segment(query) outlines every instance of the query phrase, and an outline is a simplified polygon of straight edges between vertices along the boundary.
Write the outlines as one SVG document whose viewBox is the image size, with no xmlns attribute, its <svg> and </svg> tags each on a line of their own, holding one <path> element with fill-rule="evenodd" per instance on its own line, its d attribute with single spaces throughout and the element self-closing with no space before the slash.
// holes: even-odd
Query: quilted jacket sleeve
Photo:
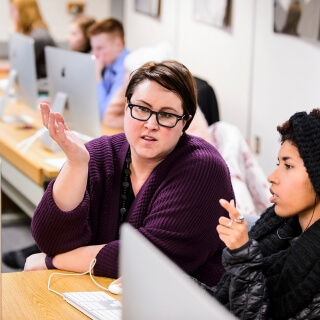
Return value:
<svg viewBox="0 0 320 320">
<path fill-rule="evenodd" d="M 317 294 L 314 298 L 311 304 L 306 308 L 302 310 L 297 314 L 293 317 L 288 319 L 289 320 L 315 320 L 320 319 L 320 294 Z"/>
<path fill-rule="evenodd" d="M 223 281 L 231 275 L 231 282 L 229 288 L 225 288 L 229 293 L 229 302 L 225 305 L 230 311 L 240 319 L 253 320 L 268 320 L 273 318 L 269 314 L 269 303 L 266 290 L 265 279 L 261 271 L 262 257 L 258 242 L 251 240 L 245 245 L 237 250 L 232 250 L 224 249 L 223 254 L 223 263 L 227 272 L 221 280 L 228 287 L 228 281 Z M 320 319 L 320 292 L 314 298 L 310 305 L 299 312 L 295 316 L 285 320 L 313 320 Z M 217 296 L 217 287 L 209 287 L 193 278 L 196 283 L 212 296 Z"/>
<path fill-rule="evenodd" d="M 229 308 L 232 313 L 241 319 L 252 320 L 257 320 L 268 319 L 267 315 L 268 311 L 269 302 L 267 298 L 267 293 L 264 276 L 261 269 L 262 263 L 262 254 L 258 243 L 254 240 L 250 240 L 247 244 L 236 250 L 228 250 L 226 247 L 223 252 L 223 263 L 227 271 L 231 276 L 231 281 L 229 289 Z"/>
</svg>

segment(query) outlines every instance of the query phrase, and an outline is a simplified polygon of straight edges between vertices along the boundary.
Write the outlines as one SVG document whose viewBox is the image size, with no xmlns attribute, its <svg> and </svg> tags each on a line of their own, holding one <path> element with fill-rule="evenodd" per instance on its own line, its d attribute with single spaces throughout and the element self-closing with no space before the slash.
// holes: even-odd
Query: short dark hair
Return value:
<svg viewBox="0 0 320 320">
<path fill-rule="evenodd" d="M 113 18 L 109 18 L 95 23 L 89 27 L 87 33 L 88 37 L 89 37 L 103 33 L 111 34 L 115 36 L 120 37 L 124 44 L 124 29 L 122 23 L 118 20 Z"/>
<path fill-rule="evenodd" d="M 185 132 L 189 126 L 195 114 L 197 107 L 197 95 L 195 82 L 193 77 L 189 70 L 184 65 L 177 61 L 173 60 L 167 60 L 160 62 L 148 62 L 132 73 L 129 83 L 126 90 L 125 96 L 129 102 L 138 84 L 147 79 L 151 81 L 154 81 L 163 87 L 177 94 L 182 101 L 183 112 L 187 117 L 190 116 L 183 130 Z"/>
</svg>

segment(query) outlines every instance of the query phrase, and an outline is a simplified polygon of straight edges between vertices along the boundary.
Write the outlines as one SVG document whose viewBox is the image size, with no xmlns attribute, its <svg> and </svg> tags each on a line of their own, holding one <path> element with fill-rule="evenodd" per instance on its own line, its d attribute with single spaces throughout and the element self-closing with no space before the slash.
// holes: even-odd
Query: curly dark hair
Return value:
<svg viewBox="0 0 320 320">
<path fill-rule="evenodd" d="M 320 196 L 320 109 L 313 109 L 309 114 L 305 112 L 298 112 L 291 116 L 289 120 L 285 122 L 282 126 L 278 126 L 277 129 L 281 136 L 281 143 L 288 140 L 297 147 L 299 154 L 303 160 L 305 166 L 314 189 L 317 195 Z"/>
<path fill-rule="evenodd" d="M 292 121 L 288 120 L 281 125 L 277 126 L 277 130 L 280 134 L 280 139 L 281 145 L 284 141 L 289 140 L 293 145 L 297 146 L 297 143 L 295 135 L 293 129 Z M 319 128 L 320 126 L 320 109 L 317 109 L 315 108 L 308 114 L 313 117 L 319 121 Z"/>
</svg>

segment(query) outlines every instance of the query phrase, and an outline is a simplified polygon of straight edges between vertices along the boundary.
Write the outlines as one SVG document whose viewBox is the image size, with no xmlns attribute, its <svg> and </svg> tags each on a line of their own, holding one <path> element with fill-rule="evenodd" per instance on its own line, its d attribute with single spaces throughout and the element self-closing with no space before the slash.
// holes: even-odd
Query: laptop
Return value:
<svg viewBox="0 0 320 320">
<path fill-rule="evenodd" d="M 232 314 L 213 297 L 211 297 L 202 289 L 185 273 L 140 233 L 129 224 L 125 222 L 121 228 L 120 265 L 120 273 L 122 276 L 122 286 L 123 290 L 122 297 L 122 319 L 125 320 L 164 320 L 177 319 L 192 320 L 196 319 L 225 320 L 233 320 L 237 318 Z"/>
</svg>

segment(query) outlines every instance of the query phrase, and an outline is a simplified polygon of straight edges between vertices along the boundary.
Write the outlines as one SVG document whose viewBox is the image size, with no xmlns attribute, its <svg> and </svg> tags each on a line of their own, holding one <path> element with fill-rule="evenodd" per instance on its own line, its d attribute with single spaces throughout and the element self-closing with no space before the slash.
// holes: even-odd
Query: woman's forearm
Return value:
<svg viewBox="0 0 320 320">
<path fill-rule="evenodd" d="M 66 211 L 70 211 L 76 208 L 80 204 L 83 199 L 85 192 L 87 183 L 88 173 L 88 163 L 80 166 L 73 166 L 69 164 L 67 160 L 56 180 L 53 187 L 53 197 L 57 205 L 61 210 Z"/>
<path fill-rule="evenodd" d="M 97 245 L 81 247 L 65 253 L 59 254 L 54 257 L 52 261 L 54 266 L 58 269 L 67 271 L 80 272 L 85 272 L 89 270 L 90 264 L 92 260 L 96 257 L 98 253 L 105 245 Z"/>
</svg>

